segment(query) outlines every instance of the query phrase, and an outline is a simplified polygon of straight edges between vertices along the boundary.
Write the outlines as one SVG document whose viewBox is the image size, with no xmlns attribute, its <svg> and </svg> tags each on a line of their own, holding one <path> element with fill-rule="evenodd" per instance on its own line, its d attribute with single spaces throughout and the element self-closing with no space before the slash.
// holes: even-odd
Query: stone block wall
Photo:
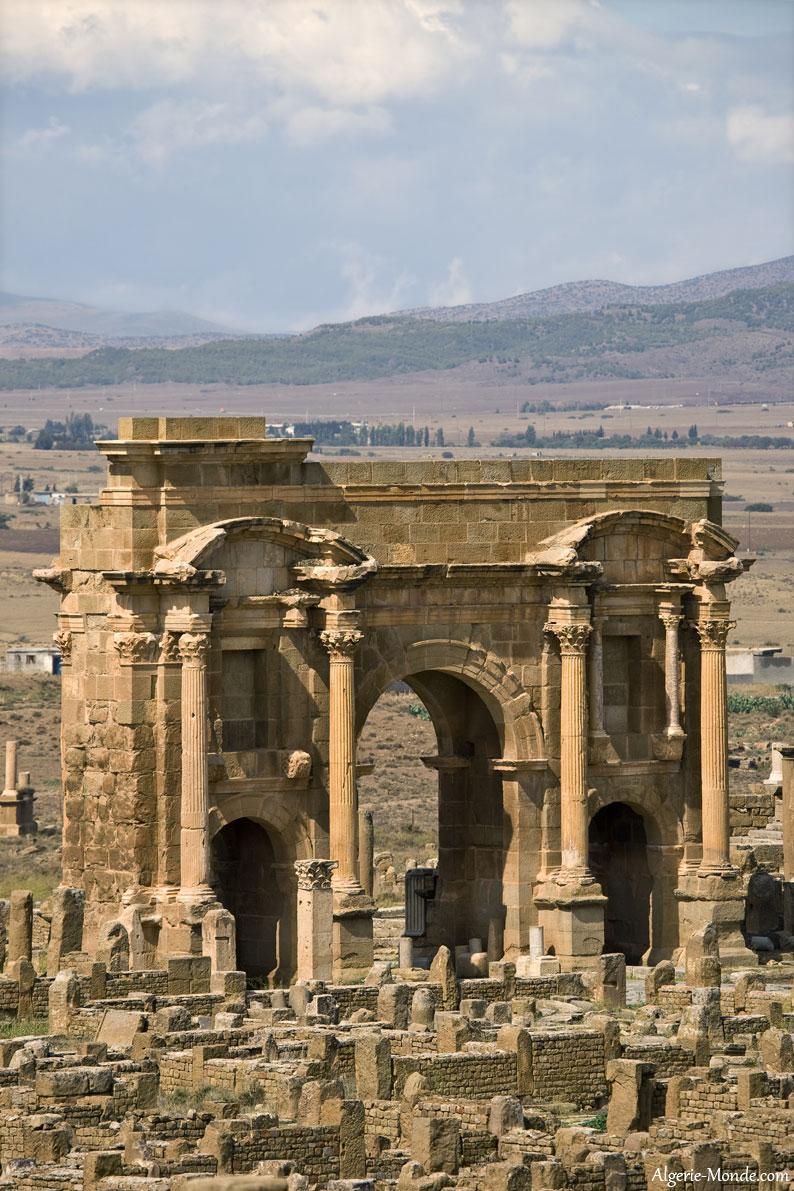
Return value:
<svg viewBox="0 0 794 1191">
<path fill-rule="evenodd" d="M 432 1090 L 455 1099 L 475 1095 L 478 1099 L 498 1095 L 514 1095 L 516 1091 L 516 1056 L 507 1052 L 494 1050 L 487 1054 L 456 1053 L 417 1057 L 395 1056 L 393 1062 L 395 1094 L 400 1094 L 408 1077 L 412 1072 L 417 1071 L 426 1078 Z"/>
<path fill-rule="evenodd" d="M 563 1031 L 548 1033 L 531 1031 L 532 1065 L 532 1077 L 534 1096 L 545 1101 L 572 1101 L 582 1106 L 591 1106 L 606 1095 L 604 1035 L 588 1031 Z"/>
</svg>

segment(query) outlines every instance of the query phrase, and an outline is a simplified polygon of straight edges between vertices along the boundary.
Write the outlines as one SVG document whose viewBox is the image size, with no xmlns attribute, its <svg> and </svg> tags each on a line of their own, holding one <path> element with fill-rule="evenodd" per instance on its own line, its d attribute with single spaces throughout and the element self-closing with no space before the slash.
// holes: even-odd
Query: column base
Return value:
<svg viewBox="0 0 794 1191">
<path fill-rule="evenodd" d="M 619 764 L 620 760 L 609 735 L 603 730 L 589 733 L 588 742 L 588 757 L 590 765 Z"/>
<path fill-rule="evenodd" d="M 710 923 L 714 925 L 717 932 L 721 964 L 725 970 L 757 966 L 757 956 L 746 945 L 742 928 L 745 912 L 745 891 L 741 875 L 736 868 L 716 866 L 716 872 L 702 866 L 695 873 L 681 874 L 675 896 L 680 905 L 679 924 L 679 938 L 685 942 L 691 933 Z"/>
<path fill-rule="evenodd" d="M 177 900 L 180 904 L 192 906 L 207 906 L 211 903 L 217 903 L 217 896 L 215 892 L 208 884 L 203 883 L 197 886 L 188 888 L 180 888 L 177 895 Z"/>
<path fill-rule="evenodd" d="M 33 816 L 33 805 L 34 799 L 33 792 L 10 790 L 5 790 L 0 795 L 0 837 L 10 838 L 37 833 L 38 825 Z"/>
<path fill-rule="evenodd" d="M 595 878 L 586 871 L 573 873 L 561 871 L 536 888 L 534 900 L 538 911 L 538 924 L 544 927 L 546 947 L 551 947 L 563 971 L 567 971 L 596 966 L 604 944 L 604 913 L 607 900 Z"/>
<path fill-rule="evenodd" d="M 349 892 L 337 889 L 333 891 L 333 976 L 336 983 L 350 983 L 363 979 L 374 962 L 373 937 L 373 919 L 375 908 L 373 901 L 359 888 Z"/>
<path fill-rule="evenodd" d="M 681 761 L 683 750 L 687 735 L 680 729 L 667 728 L 664 732 L 652 735 L 651 740 L 654 760 L 669 761 Z"/>
</svg>

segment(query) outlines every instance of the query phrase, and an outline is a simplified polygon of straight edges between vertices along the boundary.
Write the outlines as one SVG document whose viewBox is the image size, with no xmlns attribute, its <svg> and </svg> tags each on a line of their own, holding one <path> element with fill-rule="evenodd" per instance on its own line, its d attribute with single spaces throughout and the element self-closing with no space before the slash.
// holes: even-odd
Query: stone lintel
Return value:
<svg viewBox="0 0 794 1191">
<path fill-rule="evenodd" d="M 148 571 L 105 571 L 101 572 L 103 578 L 116 590 L 134 587 L 188 587 L 193 590 L 205 590 L 222 586 L 227 581 L 224 572 L 220 570 L 197 570 L 191 575 L 180 575 Z"/>
<path fill-rule="evenodd" d="M 492 772 L 506 775 L 537 771 L 546 771 L 549 767 L 549 762 L 547 758 L 516 759 L 502 758 L 496 758 L 489 761 L 489 767 Z"/>
<path fill-rule="evenodd" d="M 589 774 L 595 776 L 603 776 L 632 778 L 649 775 L 657 776 L 661 774 L 676 773 L 681 768 L 678 760 L 650 760 L 630 761 L 618 760 L 589 765 L 588 770 Z"/>
<path fill-rule="evenodd" d="M 466 757 L 460 756 L 451 755 L 447 756 L 424 756 L 419 758 L 427 768 L 443 772 L 468 769 L 471 764 L 471 759 Z"/>
</svg>

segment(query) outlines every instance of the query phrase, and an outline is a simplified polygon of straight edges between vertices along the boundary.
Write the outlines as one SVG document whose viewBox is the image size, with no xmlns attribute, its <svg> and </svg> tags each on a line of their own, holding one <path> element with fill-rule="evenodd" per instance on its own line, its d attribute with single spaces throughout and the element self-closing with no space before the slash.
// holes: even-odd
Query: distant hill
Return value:
<svg viewBox="0 0 794 1191">
<path fill-rule="evenodd" d="M 650 306 L 623 304 L 596 311 L 532 319 L 450 323 L 386 316 L 366 318 L 353 323 L 321 326 L 308 333 L 282 338 L 216 339 L 202 346 L 180 349 L 102 347 L 78 358 L 0 360 L 0 388 L 107 386 L 135 380 L 140 383 L 310 384 L 373 379 L 470 365 L 483 380 L 504 379 L 527 384 L 610 378 L 631 379 L 712 375 L 741 380 L 762 380 L 773 388 L 790 387 L 794 373 L 794 283 L 737 291 L 720 298 L 697 302 Z"/>
<path fill-rule="evenodd" d="M 634 286 L 601 280 L 578 281 L 526 293 L 489 303 L 477 303 L 448 307 L 426 307 L 398 312 L 401 316 L 447 322 L 463 322 L 535 318 L 567 313 L 582 313 L 616 305 L 659 305 L 710 300 L 724 296 L 737 289 L 755 289 L 794 282 L 794 255 L 771 262 L 713 273 L 666 285 L 656 286 Z"/>
<path fill-rule="evenodd" d="M 0 326 L 22 324 L 73 332 L 110 339 L 144 339 L 234 333 L 230 329 L 179 311 L 167 311 L 143 313 L 128 313 L 103 309 L 69 301 L 28 297 L 2 292 L 0 296 Z M 58 346 L 54 343 L 41 346 Z"/>
</svg>

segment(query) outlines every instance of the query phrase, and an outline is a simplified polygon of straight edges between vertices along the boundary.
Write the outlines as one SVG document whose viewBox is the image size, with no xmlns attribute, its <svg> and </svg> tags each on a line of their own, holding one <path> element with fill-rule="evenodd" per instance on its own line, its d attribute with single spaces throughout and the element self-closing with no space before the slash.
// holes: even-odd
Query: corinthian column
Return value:
<svg viewBox="0 0 794 1191">
<path fill-rule="evenodd" d="M 353 653 L 364 635 L 357 630 L 324 630 L 319 636 L 330 657 L 329 696 L 329 831 L 331 857 L 339 863 L 332 879 L 334 890 L 359 893 L 361 889 L 357 873 L 357 802 L 355 778 L 354 669 Z"/>
<path fill-rule="evenodd" d="M 207 733 L 207 690 L 206 661 L 208 649 L 208 635 L 188 633 L 180 635 L 178 646 L 182 662 L 181 683 L 182 759 L 181 804 L 181 875 L 179 899 L 188 902 L 209 900 L 214 896 L 209 884 L 208 816 L 209 800 Z"/>
<path fill-rule="evenodd" d="M 680 611 L 668 605 L 662 605 L 658 613 L 665 629 L 665 683 L 666 705 L 666 732 L 668 736 L 683 734 L 680 719 L 679 674 L 679 627 L 682 617 Z"/>
<path fill-rule="evenodd" d="M 699 875 L 708 876 L 731 870 L 729 848 L 728 746 L 727 733 L 727 696 L 725 648 L 728 634 L 734 623 L 728 620 L 705 617 L 692 622 L 699 635 L 701 651 L 701 693 L 700 716 L 701 746 L 702 831 L 703 849 Z"/>
<path fill-rule="evenodd" d="M 588 826 L 586 770 L 587 758 L 587 713 L 585 657 L 591 625 L 582 623 L 562 624 L 551 623 L 545 627 L 559 639 L 561 658 L 561 880 L 581 880 L 590 876 L 588 866 Z"/>
</svg>

